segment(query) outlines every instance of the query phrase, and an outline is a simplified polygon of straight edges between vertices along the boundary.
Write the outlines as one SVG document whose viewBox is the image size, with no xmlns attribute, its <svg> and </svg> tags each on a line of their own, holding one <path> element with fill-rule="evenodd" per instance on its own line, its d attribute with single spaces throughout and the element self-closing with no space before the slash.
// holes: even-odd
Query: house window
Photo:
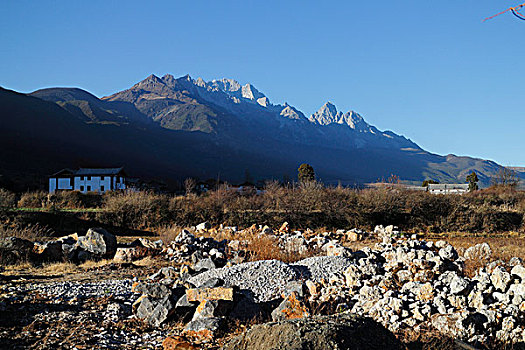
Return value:
<svg viewBox="0 0 525 350">
<path fill-rule="evenodd" d="M 91 186 L 87 186 L 87 191 L 90 192 L 91 190 Z"/>
<path fill-rule="evenodd" d="M 84 192 L 82 191 L 84 191 L 84 186 L 80 186 L 80 191 Z"/>
<path fill-rule="evenodd" d="M 103 181 L 105 181 L 105 176 L 102 176 L 101 179 Z"/>
<path fill-rule="evenodd" d="M 100 187 L 100 191 L 103 192 L 104 192 L 104 187 L 102 184 Z"/>
<path fill-rule="evenodd" d="M 89 182 L 91 180 L 91 176 L 88 176 L 87 179 Z"/>
</svg>

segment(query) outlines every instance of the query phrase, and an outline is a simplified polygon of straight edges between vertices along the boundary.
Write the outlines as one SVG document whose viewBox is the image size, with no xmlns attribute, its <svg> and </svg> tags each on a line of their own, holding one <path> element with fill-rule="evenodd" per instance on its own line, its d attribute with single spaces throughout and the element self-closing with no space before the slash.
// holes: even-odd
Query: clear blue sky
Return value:
<svg viewBox="0 0 525 350">
<path fill-rule="evenodd" d="M 525 0 L 484 0 L 298 1 L 198 1 L 72 1 L 43 1 L 3 0 L 0 5 L 0 86 L 24 92 L 51 86 L 78 86 L 101 97 L 126 88 L 152 73 L 159 75 L 167 73 L 210 79 L 228 77 L 253 84 L 275 103 L 288 102 L 309 115 L 329 99 L 344 111 L 352 109 L 362 114 L 367 121 L 381 129 L 389 129 L 409 137 L 427 150 L 442 154 L 470 155 L 494 160 L 505 165 L 525 165 L 525 46 L 524 42 L 525 22 L 507 14 L 484 23 L 482 19 Z"/>
</svg>

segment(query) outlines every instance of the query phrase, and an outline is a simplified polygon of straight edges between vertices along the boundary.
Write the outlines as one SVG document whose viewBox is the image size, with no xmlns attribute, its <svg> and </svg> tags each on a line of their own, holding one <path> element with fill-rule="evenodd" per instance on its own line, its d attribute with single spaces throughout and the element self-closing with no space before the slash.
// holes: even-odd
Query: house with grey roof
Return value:
<svg viewBox="0 0 525 350">
<path fill-rule="evenodd" d="M 429 184 L 428 187 L 428 192 L 434 194 L 463 194 L 468 192 L 469 190 L 469 184 Z"/>
<path fill-rule="evenodd" d="M 127 176 L 122 167 L 118 168 L 81 168 L 77 170 L 68 169 L 64 169 L 50 176 L 49 177 L 49 193 L 54 193 L 57 191 L 78 191 L 84 193 L 90 192 L 101 193 L 109 191 L 122 190 L 126 190 L 126 180 Z"/>
</svg>

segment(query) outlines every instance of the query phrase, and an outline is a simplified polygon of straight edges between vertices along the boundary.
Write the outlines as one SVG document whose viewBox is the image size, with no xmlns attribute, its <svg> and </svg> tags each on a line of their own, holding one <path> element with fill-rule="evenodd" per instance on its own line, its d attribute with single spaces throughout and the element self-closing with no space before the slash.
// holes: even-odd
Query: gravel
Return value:
<svg viewBox="0 0 525 350">
<path fill-rule="evenodd" d="M 318 257 L 313 257 L 304 259 L 295 263 L 291 266 L 299 270 L 303 276 L 316 282 L 320 282 L 323 279 L 328 280 L 333 274 L 343 274 L 344 272 L 352 263 L 352 259 L 336 256 L 320 256 Z"/>
<path fill-rule="evenodd" d="M 59 300 L 84 299 L 94 297 L 102 297 L 107 295 L 111 295 L 117 299 L 121 299 L 130 300 L 134 297 L 131 291 L 132 279 L 125 279 L 123 280 L 107 280 L 96 282 L 83 282 L 70 281 L 46 283 L 34 283 L 7 288 L 6 292 L 24 291 L 37 293 L 41 295 L 49 297 L 58 301 Z"/>
<path fill-rule="evenodd" d="M 191 277 L 188 281 L 194 285 L 199 287 L 212 278 L 218 278 L 224 281 L 224 286 L 237 286 L 242 290 L 252 291 L 255 302 L 267 302 L 278 298 L 285 290 L 287 282 L 298 280 L 301 276 L 296 269 L 285 263 L 275 260 L 264 260 L 259 261 L 244 263 L 230 267 L 226 267 L 207 271 L 198 275 Z"/>
</svg>

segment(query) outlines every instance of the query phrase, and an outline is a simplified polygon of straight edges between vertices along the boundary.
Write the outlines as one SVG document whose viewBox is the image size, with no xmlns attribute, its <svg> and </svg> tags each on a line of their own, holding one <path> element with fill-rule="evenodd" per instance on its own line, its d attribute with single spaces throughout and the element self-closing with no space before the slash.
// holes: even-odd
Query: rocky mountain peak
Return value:
<svg viewBox="0 0 525 350">
<path fill-rule="evenodd" d="M 148 88 L 155 87 L 160 85 L 164 85 L 164 83 L 162 79 L 157 76 L 153 74 L 151 74 L 146 78 L 135 85 L 134 87 L 144 88 Z"/>
<path fill-rule="evenodd" d="M 314 123 L 322 125 L 326 125 L 334 123 L 337 123 L 339 118 L 342 113 L 337 111 L 336 106 L 330 102 L 326 102 L 321 108 L 310 117 L 310 121 L 314 122 Z"/>
<path fill-rule="evenodd" d="M 321 108 L 310 117 L 310 121 L 317 124 L 321 125 L 338 124 L 346 125 L 352 129 L 357 131 L 364 132 L 372 131 L 372 127 L 366 122 L 362 116 L 357 113 L 353 111 L 349 111 L 343 114 L 342 112 L 338 111 L 335 105 L 330 102 L 326 102 Z"/>
<path fill-rule="evenodd" d="M 264 94 L 260 93 L 254 86 L 250 84 L 245 84 L 247 85 L 242 86 L 242 97 L 252 100 L 256 100 L 260 98 L 265 97 Z"/>
</svg>

